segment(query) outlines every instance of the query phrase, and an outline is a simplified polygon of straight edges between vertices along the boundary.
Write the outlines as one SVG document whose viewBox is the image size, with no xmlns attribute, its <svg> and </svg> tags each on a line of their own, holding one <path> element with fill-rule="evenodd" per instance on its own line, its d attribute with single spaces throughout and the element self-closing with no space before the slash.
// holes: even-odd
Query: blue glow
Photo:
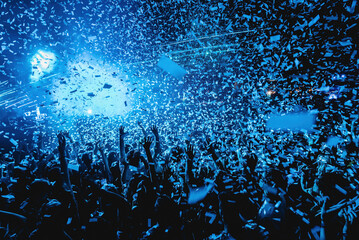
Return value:
<svg viewBox="0 0 359 240">
<path fill-rule="evenodd" d="M 31 82 L 36 82 L 42 78 L 45 74 L 51 73 L 55 66 L 56 61 L 56 57 L 54 53 L 41 50 L 37 50 L 39 51 L 33 56 L 31 60 L 32 72 L 31 77 L 30 75 Z"/>
<path fill-rule="evenodd" d="M 84 54 L 77 57 L 73 60 L 67 63 L 67 75 L 53 80 L 53 90 L 51 94 L 51 101 L 56 103 L 51 105 L 52 111 L 68 117 L 77 116 L 102 115 L 110 117 L 115 116 L 123 116 L 132 109 L 131 92 L 126 81 L 126 75 L 122 74 L 119 69 L 103 62 L 90 55 Z"/>
</svg>

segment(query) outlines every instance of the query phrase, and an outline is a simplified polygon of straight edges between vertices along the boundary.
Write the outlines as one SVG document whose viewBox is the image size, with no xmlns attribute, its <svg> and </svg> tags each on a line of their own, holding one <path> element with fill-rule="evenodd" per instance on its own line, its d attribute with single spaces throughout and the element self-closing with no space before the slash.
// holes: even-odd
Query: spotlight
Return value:
<svg viewBox="0 0 359 240">
<path fill-rule="evenodd" d="M 44 50 L 39 50 L 33 57 L 31 61 L 32 69 L 32 74 L 30 78 L 31 78 L 32 82 L 36 82 L 37 81 L 47 73 L 50 73 L 53 69 L 56 61 L 56 57 L 54 53 L 48 52 L 42 51 Z"/>
<path fill-rule="evenodd" d="M 87 112 L 88 114 L 92 114 L 92 109 L 88 109 Z"/>
</svg>

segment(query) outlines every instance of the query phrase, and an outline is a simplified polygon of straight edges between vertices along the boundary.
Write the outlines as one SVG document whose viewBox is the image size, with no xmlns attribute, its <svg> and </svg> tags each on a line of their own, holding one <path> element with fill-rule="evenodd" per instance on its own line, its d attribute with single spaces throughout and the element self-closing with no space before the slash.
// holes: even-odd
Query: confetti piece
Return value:
<svg viewBox="0 0 359 240">
<path fill-rule="evenodd" d="M 347 195 L 347 191 L 345 190 L 341 187 L 339 185 L 335 184 L 335 188 L 340 192 L 345 195 Z"/>
<path fill-rule="evenodd" d="M 275 35 L 270 37 L 270 42 L 275 42 L 280 40 L 281 36 L 279 35 Z"/>
<path fill-rule="evenodd" d="M 301 131 L 299 130 L 313 131 L 314 126 L 315 122 L 316 116 L 315 114 L 308 113 L 302 112 L 304 113 L 295 113 L 283 115 L 278 115 L 272 114 L 267 122 L 267 128 L 270 129 L 276 130 L 280 129 L 284 130 Z"/>
<path fill-rule="evenodd" d="M 320 18 L 320 17 L 318 14 L 316 17 L 309 22 L 308 26 L 310 27 L 314 25 L 316 23 L 317 23 Z"/>
<path fill-rule="evenodd" d="M 187 73 L 187 71 L 176 63 L 167 57 L 166 56 L 162 56 L 157 64 L 160 68 L 169 73 L 175 77 L 180 79 L 184 77 Z"/>
<path fill-rule="evenodd" d="M 110 89 L 112 86 L 113 85 L 107 84 L 106 84 L 102 87 L 105 89 Z"/>
<path fill-rule="evenodd" d="M 216 214 L 208 212 L 207 213 L 206 211 L 205 216 L 210 218 L 209 223 L 209 224 L 213 224 L 214 221 L 216 217 Z"/>
</svg>

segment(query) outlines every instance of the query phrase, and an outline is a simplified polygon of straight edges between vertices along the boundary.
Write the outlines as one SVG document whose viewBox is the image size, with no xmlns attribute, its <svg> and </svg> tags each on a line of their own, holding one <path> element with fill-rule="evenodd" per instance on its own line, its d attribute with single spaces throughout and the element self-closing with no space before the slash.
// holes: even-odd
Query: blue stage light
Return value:
<svg viewBox="0 0 359 240">
<path fill-rule="evenodd" d="M 51 73 L 51 72 L 54 68 L 56 61 L 56 57 L 54 53 L 41 50 L 37 50 L 39 51 L 32 57 L 31 61 L 32 69 L 32 73 L 30 77 L 31 81 L 32 82 L 36 82 L 42 78 L 45 74 Z"/>
</svg>

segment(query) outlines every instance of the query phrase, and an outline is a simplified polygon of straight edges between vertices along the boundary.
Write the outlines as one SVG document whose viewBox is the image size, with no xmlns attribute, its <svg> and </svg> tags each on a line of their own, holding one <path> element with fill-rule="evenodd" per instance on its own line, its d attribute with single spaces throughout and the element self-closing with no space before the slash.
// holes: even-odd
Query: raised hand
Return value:
<svg viewBox="0 0 359 240">
<path fill-rule="evenodd" d="M 57 136 L 59 144 L 58 148 L 60 152 L 64 152 L 65 151 L 66 143 L 66 139 L 63 133 L 61 132 L 59 132 Z"/>
<path fill-rule="evenodd" d="M 152 125 L 150 129 L 157 139 L 159 136 L 158 129 L 156 125 L 153 125 L 153 127 Z"/>
<path fill-rule="evenodd" d="M 64 185 L 69 192 L 70 192 L 72 197 L 71 201 L 72 201 L 71 205 L 73 205 L 75 212 L 74 220 L 79 223 L 79 215 L 78 204 L 74 195 L 71 185 L 70 176 L 68 167 L 68 163 L 65 157 L 66 138 L 65 137 L 66 133 L 60 131 L 57 135 L 58 140 L 59 144 L 58 148 L 59 150 L 59 157 L 61 169 L 64 179 Z"/>
<path fill-rule="evenodd" d="M 126 133 L 124 131 L 124 126 L 120 126 L 119 129 L 119 133 L 121 138 L 122 138 L 126 136 Z"/>
<path fill-rule="evenodd" d="M 151 154 L 150 147 L 153 142 L 153 138 L 151 137 L 146 137 L 142 139 L 141 143 L 143 146 L 145 150 L 147 158 L 150 175 L 150 178 L 152 182 L 156 185 L 157 185 L 157 182 L 155 168 L 155 163 Z"/>
<path fill-rule="evenodd" d="M 188 145 L 185 151 L 190 160 L 193 160 L 195 155 L 194 154 L 194 149 L 193 145 L 189 144 Z"/>
<path fill-rule="evenodd" d="M 185 161 L 187 162 L 186 166 L 186 170 L 185 179 L 186 183 L 191 183 L 193 181 L 194 177 L 194 175 L 192 171 L 193 165 L 193 160 L 195 155 L 194 153 L 194 149 L 193 145 L 192 145 L 188 143 L 186 150 L 185 148 L 186 155 L 187 153 L 188 159 Z"/>
<path fill-rule="evenodd" d="M 146 137 L 142 140 L 142 144 L 144 148 L 146 151 L 150 150 L 150 147 L 153 142 L 153 138 L 151 137 Z"/>
<path fill-rule="evenodd" d="M 70 138 L 69 132 L 67 131 L 63 131 L 62 133 L 64 137 Z"/>
<path fill-rule="evenodd" d="M 97 141 L 95 145 L 97 146 L 95 147 L 99 150 L 97 151 L 101 151 L 99 152 L 102 153 L 104 152 L 104 150 L 103 144 L 100 139 L 99 141 Z"/>
</svg>

